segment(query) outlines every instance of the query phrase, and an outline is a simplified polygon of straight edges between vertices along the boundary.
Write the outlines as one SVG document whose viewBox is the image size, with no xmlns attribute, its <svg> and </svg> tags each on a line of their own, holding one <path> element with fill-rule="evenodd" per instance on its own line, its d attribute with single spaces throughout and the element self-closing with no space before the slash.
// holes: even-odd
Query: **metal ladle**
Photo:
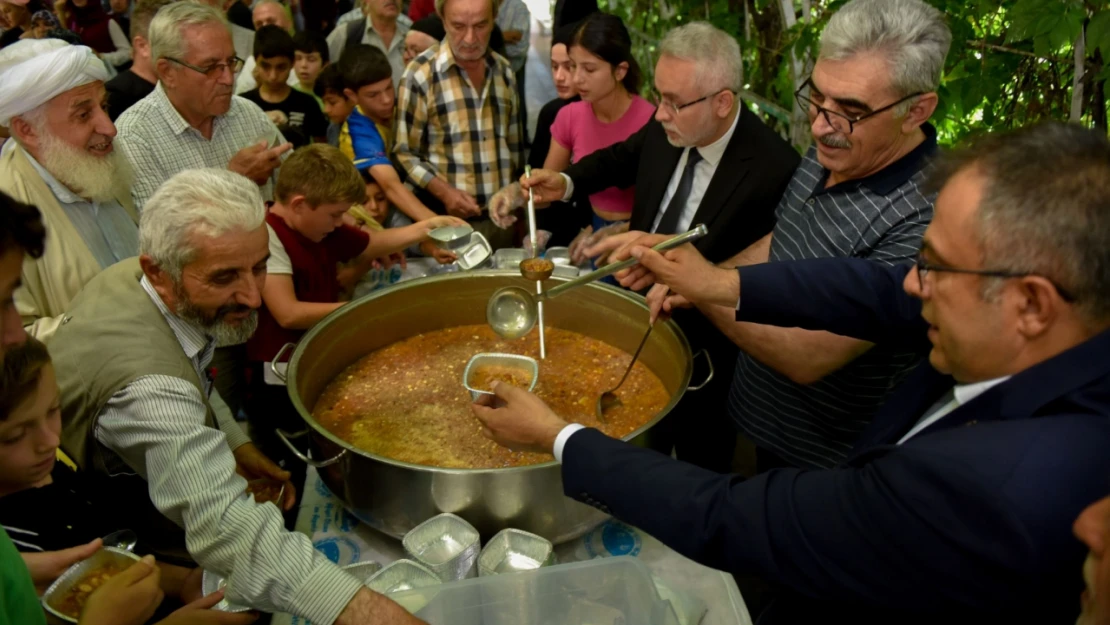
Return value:
<svg viewBox="0 0 1110 625">
<path fill-rule="evenodd" d="M 609 390 L 602 393 L 599 397 L 596 404 L 596 416 L 601 423 L 606 423 L 603 415 L 605 410 L 616 406 L 622 403 L 620 399 L 615 393 L 623 384 L 627 379 L 631 372 L 653 329 L 653 324 L 649 324 L 648 328 L 632 356 L 632 358 L 624 374 L 617 384 Z"/>
<path fill-rule="evenodd" d="M 501 338 L 512 339 L 522 337 L 532 330 L 536 323 L 538 303 L 557 296 L 571 289 L 584 285 L 632 266 L 637 263 L 636 259 L 630 258 L 620 262 L 610 264 L 573 280 L 568 281 L 545 292 L 535 295 L 523 288 L 514 286 L 504 287 L 494 292 L 487 305 L 486 315 L 488 324 Z M 658 252 L 664 251 L 698 239 L 706 235 L 708 231 L 704 224 L 700 224 L 693 229 L 661 243 L 651 248 Z"/>
</svg>

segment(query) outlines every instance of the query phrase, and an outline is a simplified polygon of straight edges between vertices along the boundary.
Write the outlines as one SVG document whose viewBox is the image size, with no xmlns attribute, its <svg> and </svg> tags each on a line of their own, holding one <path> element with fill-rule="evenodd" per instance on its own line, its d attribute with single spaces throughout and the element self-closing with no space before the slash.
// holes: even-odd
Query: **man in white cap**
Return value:
<svg viewBox="0 0 1110 625">
<path fill-rule="evenodd" d="M 82 287 L 105 267 L 138 254 L 138 217 L 130 196 L 130 169 L 123 155 L 114 150 L 115 127 L 106 113 L 105 66 L 92 50 L 84 46 L 74 46 L 57 39 L 27 39 L 0 50 L 0 125 L 8 128 L 14 141 L 8 141 L 0 155 L 0 190 L 16 200 L 39 207 L 51 241 L 43 257 L 23 263 L 22 286 L 15 294 L 16 306 L 30 334 L 42 338 L 54 332 L 66 308 Z"/>
</svg>

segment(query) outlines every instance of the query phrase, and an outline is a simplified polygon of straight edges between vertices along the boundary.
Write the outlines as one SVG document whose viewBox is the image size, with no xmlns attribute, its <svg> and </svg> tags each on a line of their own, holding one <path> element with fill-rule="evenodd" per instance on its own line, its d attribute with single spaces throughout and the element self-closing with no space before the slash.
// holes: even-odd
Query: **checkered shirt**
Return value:
<svg viewBox="0 0 1110 625">
<path fill-rule="evenodd" d="M 474 89 L 464 70 L 457 65 L 449 45 L 443 44 L 428 49 L 410 63 L 401 81 L 397 102 L 394 153 L 412 181 L 425 189 L 435 176 L 475 197 L 481 207 L 497 191 L 514 180 L 514 176 L 523 163 L 516 84 L 511 66 L 505 58 L 491 51 L 486 56 L 486 77 L 480 92 Z"/>
<path fill-rule="evenodd" d="M 125 112 L 117 121 L 118 145 L 129 160 L 134 171 L 132 195 L 135 206 L 139 211 L 162 183 L 181 171 L 200 168 L 227 168 L 233 156 L 242 149 L 265 139 L 272 145 L 284 143 L 285 139 L 266 115 L 256 104 L 234 95 L 229 112 L 214 119 L 212 139 L 206 139 L 182 117 L 172 104 L 159 83 L 152 92 Z M 273 180 L 278 176 L 276 169 L 271 178 L 261 189 L 264 200 L 272 199 Z"/>
</svg>

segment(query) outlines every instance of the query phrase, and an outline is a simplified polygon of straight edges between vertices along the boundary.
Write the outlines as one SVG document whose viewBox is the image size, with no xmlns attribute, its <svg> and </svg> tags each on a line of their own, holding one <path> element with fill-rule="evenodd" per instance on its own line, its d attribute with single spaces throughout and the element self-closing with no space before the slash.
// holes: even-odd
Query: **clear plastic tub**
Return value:
<svg viewBox="0 0 1110 625">
<path fill-rule="evenodd" d="M 660 598 L 648 570 L 642 563 L 631 557 L 615 557 L 544 568 L 531 572 L 478 578 L 436 586 L 393 593 L 389 597 L 431 625 L 678 625 L 678 620 L 669 602 Z"/>
</svg>

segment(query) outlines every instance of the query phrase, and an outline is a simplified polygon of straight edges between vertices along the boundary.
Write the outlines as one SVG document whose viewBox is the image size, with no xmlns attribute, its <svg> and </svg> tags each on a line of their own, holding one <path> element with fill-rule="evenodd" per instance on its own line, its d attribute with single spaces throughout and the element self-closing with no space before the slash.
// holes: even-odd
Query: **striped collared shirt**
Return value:
<svg viewBox="0 0 1110 625">
<path fill-rule="evenodd" d="M 816 160 L 816 149 L 811 147 L 793 176 L 777 209 L 769 257 L 770 261 L 833 257 L 865 258 L 890 265 L 913 261 L 932 215 L 935 196 L 922 189 L 929 158 L 936 150 L 936 130 L 925 124 L 926 141 L 897 162 L 869 177 L 824 188 L 829 172 Z M 810 385 L 800 385 L 741 351 L 730 393 L 729 412 L 742 431 L 759 446 L 802 468 L 829 468 L 842 461 L 898 381 L 918 362 L 919 354 L 895 350 L 879 344 L 839 370 Z"/>
<path fill-rule="evenodd" d="M 281 513 L 271 504 L 258 504 L 246 492 L 246 481 L 236 473 L 232 450 L 249 441 L 220 400 L 205 381 L 221 430 L 205 426 L 205 401 L 194 385 L 182 379 L 162 375 L 139 377 L 115 394 L 106 404 L 97 422 L 96 439 L 148 482 L 151 499 L 160 512 L 186 530 L 187 548 L 199 565 L 226 577 L 230 601 L 268 612 L 290 612 L 320 623 L 333 623 L 362 584 L 330 562 L 325 556 L 314 549 L 307 535 L 286 531 Z M 211 361 L 215 344 L 202 330 L 171 313 L 144 276 L 141 284 L 158 308 L 201 377 Z"/>
<path fill-rule="evenodd" d="M 258 105 L 238 96 L 233 96 L 229 112 L 214 119 L 211 139 L 207 139 L 187 122 L 175 108 L 159 83 L 152 92 L 121 115 L 117 122 L 119 146 L 133 167 L 132 195 L 135 207 L 139 211 L 162 183 L 181 171 L 200 168 L 227 168 L 233 156 L 242 149 L 265 140 L 272 146 L 284 143 L 285 139 Z M 273 180 L 277 177 L 277 170 L 261 189 L 264 200 L 272 199 Z"/>
<path fill-rule="evenodd" d="M 509 61 L 491 51 L 487 53 L 485 79 L 480 90 L 475 90 L 465 72 L 456 62 L 450 46 L 445 43 L 428 49 L 410 63 L 399 86 L 394 142 L 395 155 L 413 183 L 425 188 L 436 177 L 476 198 L 479 206 L 484 206 L 492 195 L 514 180 L 514 174 L 523 162 L 515 78 Z"/>
</svg>

